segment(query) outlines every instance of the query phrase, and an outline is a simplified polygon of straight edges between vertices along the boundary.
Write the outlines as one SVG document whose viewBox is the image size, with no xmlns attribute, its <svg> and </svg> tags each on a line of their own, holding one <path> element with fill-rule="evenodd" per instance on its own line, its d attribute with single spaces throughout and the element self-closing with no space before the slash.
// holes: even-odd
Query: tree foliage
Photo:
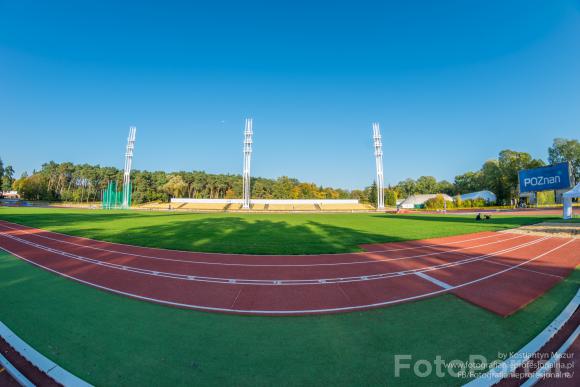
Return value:
<svg viewBox="0 0 580 387">
<path fill-rule="evenodd" d="M 42 165 L 41 170 L 29 176 L 22 177 L 15 182 L 16 188 L 24 199 L 35 200 L 87 202 L 101 201 L 101 193 L 107 186 L 110 181 L 116 181 L 119 188 L 122 184 L 123 171 L 116 168 L 85 164 L 78 165 L 68 162 L 58 164 L 52 161 Z M 172 197 L 201 198 L 240 198 L 242 194 L 242 176 L 230 174 L 210 174 L 200 171 L 183 171 L 168 173 L 161 171 L 144 171 L 136 170 L 132 172 L 133 202 L 137 204 L 152 201 L 167 201 Z M 284 176 L 277 179 L 251 178 L 252 198 L 332 199 L 351 198 L 351 191 L 320 186 L 313 183 L 302 182 L 298 180 Z M 353 194 L 360 195 L 360 190 Z"/>
<path fill-rule="evenodd" d="M 0 190 L 4 191 L 8 191 L 12 190 L 12 186 L 15 180 L 14 179 L 14 171 L 13 166 L 9 165 L 5 167 L 3 172 L 3 176 L 1 180 L 1 186 Z"/>
<path fill-rule="evenodd" d="M 436 196 L 432 198 L 427 200 L 425 203 L 425 207 L 426 209 L 435 210 L 440 210 L 444 208 L 445 206 L 445 200 L 443 196 L 444 195 L 438 194 Z"/>
<path fill-rule="evenodd" d="M 548 163 L 553 164 L 569 161 L 571 163 L 573 175 L 576 182 L 580 182 L 580 142 L 577 140 L 571 140 L 560 138 L 555 138 L 553 144 L 548 150 Z"/>
<path fill-rule="evenodd" d="M 466 172 L 456 176 L 453 182 L 439 181 L 433 176 L 422 176 L 417 179 L 408 178 L 385 190 L 385 205 L 394 206 L 398 198 L 405 198 L 412 195 L 442 193 L 452 196 L 478 191 L 489 190 L 496 194 L 499 204 L 508 204 L 517 196 L 518 170 L 543 166 L 544 162 L 527 153 L 507 149 L 500 152 L 497 158 L 486 161 L 479 170 Z M 110 181 L 116 181 L 119 187 L 122 183 L 122 171 L 116 168 L 96 165 L 50 162 L 42 165 L 41 170 L 29 176 L 25 175 L 14 182 L 14 171 L 11 166 L 4 167 L 0 158 L 0 188 L 6 191 L 13 187 L 26 199 L 75 201 L 79 202 L 100 201 L 102 191 Z M 240 198 L 242 194 L 242 176 L 232 174 L 211 174 L 201 171 L 182 171 L 169 173 L 162 171 L 137 171 L 132 171 L 133 191 L 133 202 L 137 204 L 152 201 L 167 201 L 172 197 L 203 198 Z M 347 190 L 321 186 L 314 183 L 304 182 L 285 176 L 274 179 L 255 177 L 251 180 L 252 197 L 268 199 L 355 199 L 376 205 L 376 182 L 362 190 Z M 556 138 L 548 151 L 548 162 L 552 164 L 567 161 L 571 163 L 576 182 L 580 181 L 580 141 Z M 475 206 L 481 203 L 466 201 L 458 206 Z"/>
<path fill-rule="evenodd" d="M 14 168 L 10 165 L 4 166 L 2 159 L 0 157 L 0 191 L 6 192 L 12 190 L 12 186 L 14 182 Z"/>
</svg>

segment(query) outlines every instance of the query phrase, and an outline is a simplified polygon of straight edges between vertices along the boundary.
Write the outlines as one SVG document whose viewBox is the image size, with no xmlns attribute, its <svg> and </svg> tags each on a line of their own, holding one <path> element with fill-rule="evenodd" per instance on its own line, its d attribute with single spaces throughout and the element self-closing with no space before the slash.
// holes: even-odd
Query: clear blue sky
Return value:
<svg viewBox="0 0 580 387">
<path fill-rule="evenodd" d="M 39 167 L 48 160 L 96 163 L 121 167 L 129 124 L 138 126 L 134 166 L 142 170 L 205 170 L 210 172 L 241 173 L 243 117 L 254 117 L 253 175 L 271 177 L 283 175 L 349 189 L 368 185 L 375 177 L 370 122 L 379 120 L 384 137 L 386 182 L 393 183 L 410 176 L 430 175 L 451 181 L 456 174 L 475 169 L 505 148 L 531 152 L 536 157 L 547 158 L 546 151 L 554 137 L 580 138 L 580 1 L 416 1 L 338 2 L 290 1 L 286 2 L 206 1 L 193 6 L 187 2 L 53 1 L 0 0 L 0 156 L 20 173 Z"/>
</svg>

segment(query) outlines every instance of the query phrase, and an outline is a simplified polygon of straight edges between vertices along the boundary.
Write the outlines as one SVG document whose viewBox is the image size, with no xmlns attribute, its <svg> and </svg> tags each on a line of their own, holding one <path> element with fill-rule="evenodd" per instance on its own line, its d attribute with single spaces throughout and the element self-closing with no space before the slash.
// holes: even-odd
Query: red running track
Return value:
<svg viewBox="0 0 580 387">
<path fill-rule="evenodd" d="M 359 253 L 285 256 L 199 253 L 139 247 L 80 238 L 0 221 L 0 248 L 26 261 L 64 276 L 101 289 L 140 299 L 178 307 L 220 312 L 246 314 L 291 315 L 329 313 L 373 308 L 425 298 L 449 292 L 503 316 L 513 313 L 538 297 L 565 277 L 580 262 L 579 239 L 551 238 L 504 232 L 488 232 L 418 241 L 362 246 L 368 251 Z"/>
</svg>

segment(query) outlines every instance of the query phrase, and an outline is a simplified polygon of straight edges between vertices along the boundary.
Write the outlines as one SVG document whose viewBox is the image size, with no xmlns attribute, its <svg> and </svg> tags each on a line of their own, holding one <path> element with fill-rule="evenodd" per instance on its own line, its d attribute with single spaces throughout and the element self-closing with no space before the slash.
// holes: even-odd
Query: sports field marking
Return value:
<svg viewBox="0 0 580 387">
<path fill-rule="evenodd" d="M 446 283 L 428 275 L 423 272 L 417 272 L 416 275 L 440 287 L 444 289 L 448 290 L 452 288 L 452 286 Z"/>
<path fill-rule="evenodd" d="M 65 386 L 86 387 L 90 387 L 91 385 L 64 369 L 37 351 L 24 341 L 11 330 L 4 323 L 0 322 L 0 336 L 17 352 L 30 363 L 40 371 L 48 376 L 58 383 Z"/>
<path fill-rule="evenodd" d="M 19 371 L 0 353 L 0 365 L 2 365 L 2 373 L 5 369 L 9 375 L 19 384 L 24 387 L 35 387 L 35 385 Z"/>
<path fill-rule="evenodd" d="M 262 280 L 238 279 L 214 277 L 194 276 L 194 280 L 209 282 L 219 282 L 261 284 L 271 285 L 273 281 L 276 284 L 303 284 L 318 283 L 322 280 L 329 282 L 345 282 L 373 279 L 379 279 L 404 275 L 415 273 L 418 271 L 429 271 L 470 262 L 507 252 L 543 241 L 548 238 L 544 237 L 538 239 L 491 253 L 469 258 L 464 260 L 420 268 L 401 271 L 378 273 L 363 276 L 347 277 L 330 278 L 303 280 Z M 0 232 L 0 235 L 37 248 L 70 258 L 108 267 L 131 271 L 143 274 L 149 274 L 163 276 L 170 278 L 183 279 L 191 279 L 189 275 L 185 275 L 177 273 L 161 272 L 151 270 L 105 262 L 55 249 L 11 235 Z"/>
<path fill-rule="evenodd" d="M 483 260 L 497 255 L 516 250 L 539 243 L 550 238 L 545 237 L 497 251 L 469 258 L 463 260 L 419 268 L 392 272 L 374 273 L 363 276 L 308 279 L 286 280 L 282 279 L 264 280 L 195 276 L 195 278 L 191 280 L 190 275 L 177 273 L 155 271 L 131 266 L 110 263 L 66 252 L 11 235 L 0 232 L 0 236 L 17 241 L 17 242 L 69 258 L 109 268 L 125 270 L 141 274 L 157 276 L 175 279 L 205 282 L 256 285 L 317 285 L 329 283 L 344 283 L 383 279 L 398 277 L 424 272 L 437 270 Z"/>
<path fill-rule="evenodd" d="M 4 247 L 0 247 L 2 250 L 34 265 L 45 269 L 58 275 L 104 290 L 142 300 L 179 307 L 218 312 L 244 314 L 269 315 L 292 315 L 343 312 L 365 309 L 390 305 L 426 298 L 441 294 L 487 280 L 522 266 L 530 262 L 534 261 L 562 248 L 573 242 L 575 240 L 569 240 L 551 249 L 528 260 L 498 272 L 461 284 L 453 286 L 449 289 L 442 289 L 413 296 L 375 303 L 360 305 L 354 305 L 346 307 L 302 310 L 263 310 L 237 309 L 213 307 L 175 302 L 148 297 L 107 287 L 85 280 L 79 279 L 37 263 L 20 255 L 15 253 Z"/>
<path fill-rule="evenodd" d="M 530 269 L 522 268 L 520 268 L 516 270 L 519 270 L 529 272 L 542 275 L 554 277 L 559 279 L 563 279 L 563 277 L 558 275 L 543 272 Z M 491 261 L 486 261 L 487 263 L 507 267 L 511 266 L 503 263 Z"/>
<path fill-rule="evenodd" d="M 541 332 L 517 352 L 491 370 L 473 380 L 465 385 L 467 387 L 490 387 L 495 385 L 501 381 L 506 375 L 512 373 L 532 356 L 540 350 L 565 324 L 571 317 L 580 305 L 580 289 L 568 304 L 556 318 Z"/>
<path fill-rule="evenodd" d="M 352 255 L 364 255 L 370 253 L 378 253 L 411 250 L 428 247 L 438 247 L 438 244 L 432 244 L 430 245 L 424 245 L 416 247 L 409 247 L 370 251 L 316 254 L 293 254 L 288 256 L 297 257 L 310 257 L 320 255 L 330 256 L 347 254 Z M 33 227 L 4 220 L 0 220 L 0 225 L 11 229 L 23 231 L 22 228 L 34 230 L 41 230 L 45 232 L 72 238 L 78 238 L 92 242 L 96 241 L 93 239 L 52 231 L 44 230 Z M 168 251 L 168 248 L 149 247 L 145 247 L 116 242 L 105 242 L 111 245 L 115 245 L 124 246 L 132 248 L 145 248 L 151 250 Z M 509 231 L 507 230 L 500 230 L 490 235 L 445 243 L 449 245 L 494 237 L 497 232 Z M 198 254 L 224 256 L 243 256 L 248 254 L 225 253 L 213 252 L 204 252 Z M 96 247 L 87 246 L 68 241 L 63 242 L 91 248 L 99 250 L 111 252 L 120 252 L 116 250 L 109 250 Z M 252 256 L 265 257 L 279 257 L 279 254 L 251 254 Z M 189 250 L 183 250 L 171 249 L 170 251 L 185 253 L 196 253 Z M 7 223 L 21 227 L 20 229 L 4 225 Z M 62 241 L 62 240 L 38 235 L 41 237 Z M 375 243 L 377 244 L 392 243 L 400 243 L 398 242 Z M 138 253 L 133 255 L 140 256 Z M 212 265 L 212 262 L 207 263 Z"/>
<path fill-rule="evenodd" d="M 570 336 L 546 363 L 533 375 L 521 386 L 524 387 L 529 387 L 533 386 L 547 375 L 550 371 L 560 360 L 572 345 L 577 338 L 579 337 L 580 333 L 580 326 L 578 326 Z"/>
<path fill-rule="evenodd" d="M 33 233 L 25 233 L 31 236 L 91 249 L 149 259 L 192 264 L 198 264 L 220 266 L 261 267 L 313 267 L 336 266 L 347 265 L 370 264 L 380 262 L 386 262 L 434 256 L 447 253 L 462 251 L 525 237 L 527 235 L 519 234 L 508 238 L 477 245 L 452 250 L 440 251 L 409 256 L 395 258 L 375 259 L 362 261 L 325 263 L 309 264 L 255 264 L 214 262 L 185 260 L 180 259 L 159 257 L 115 250 L 101 248 L 93 246 L 79 244 L 72 242 Z M 438 247 L 442 245 L 431 244 L 433 245 L 418 246 L 410 248 L 396 249 L 376 251 L 362 252 L 355 254 L 364 255 L 371 255 L 375 253 L 392 251 L 415 250 L 423 248 Z M 497 237 L 497 235 L 486 236 L 447 243 L 445 245 L 468 242 L 476 240 Z M 10 229 L 18 231 L 24 231 L 24 230 L 9 226 L 4 225 L 0 223 L 0 227 L 4 227 Z M 307 255 L 308 257 L 327 256 L 330 254 L 322 254 L 320 255 Z M 185 253 L 202 255 L 207 253 L 183 252 Z M 222 254 L 229 256 L 246 256 L 248 255 L 226 254 Z M 343 255 L 346 253 L 331 254 L 329 255 Z M 289 255 L 288 257 L 294 257 L 297 255 Z M 275 257 L 284 257 L 277 254 Z M 348 253 L 350 256 L 355 253 Z M 95 240 L 86 239 L 93 242 Z"/>
</svg>

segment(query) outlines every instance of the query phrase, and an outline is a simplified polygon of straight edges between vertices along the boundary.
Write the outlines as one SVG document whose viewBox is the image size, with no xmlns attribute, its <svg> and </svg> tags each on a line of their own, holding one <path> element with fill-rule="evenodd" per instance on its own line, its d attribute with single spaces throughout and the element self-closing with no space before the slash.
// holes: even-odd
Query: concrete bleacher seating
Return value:
<svg viewBox="0 0 580 387">
<path fill-rule="evenodd" d="M 320 203 L 316 202 L 308 203 L 301 202 L 295 203 L 252 203 L 250 211 L 295 212 L 342 212 L 369 211 L 374 209 L 371 205 L 358 203 Z M 134 207 L 139 209 L 160 210 L 193 211 L 245 211 L 242 207 L 242 203 L 229 203 L 223 200 L 221 203 L 179 202 L 166 203 L 162 202 L 152 202 L 139 205 Z"/>
<path fill-rule="evenodd" d="M 269 204 L 269 210 L 272 211 L 292 211 L 293 209 L 293 205 L 289 204 Z"/>
<path fill-rule="evenodd" d="M 367 204 L 349 204 L 345 205 L 341 204 L 324 204 L 320 206 L 323 212 L 324 211 L 366 211 L 374 209 L 373 207 Z"/>
<path fill-rule="evenodd" d="M 318 210 L 314 204 L 296 204 L 292 205 L 294 211 L 316 211 Z"/>
<path fill-rule="evenodd" d="M 137 208 L 146 209 L 168 209 L 169 207 L 169 203 L 155 202 L 148 202 L 150 203 L 145 203 L 138 206 L 137 207 Z"/>
<path fill-rule="evenodd" d="M 180 209 L 189 210 L 200 210 L 221 211 L 225 209 L 226 205 L 227 204 L 222 203 L 185 203 L 185 205 Z"/>
</svg>

